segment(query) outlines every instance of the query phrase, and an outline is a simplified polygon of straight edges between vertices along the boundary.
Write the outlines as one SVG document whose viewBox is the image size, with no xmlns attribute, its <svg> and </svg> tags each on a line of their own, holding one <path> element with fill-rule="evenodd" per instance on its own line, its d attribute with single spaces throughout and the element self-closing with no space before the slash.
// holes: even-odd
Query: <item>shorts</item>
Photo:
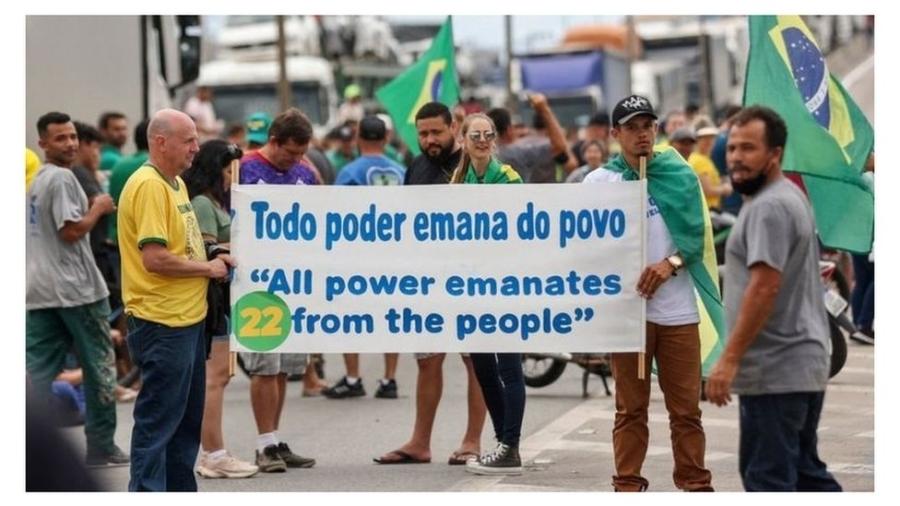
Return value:
<svg viewBox="0 0 900 506">
<path fill-rule="evenodd" d="M 439 355 L 443 354 L 441 353 L 414 353 L 414 356 L 416 360 L 421 360 L 433 357 Z M 465 358 L 469 357 L 469 353 L 461 353 L 460 355 Z"/>
<path fill-rule="evenodd" d="M 263 353 L 241 352 L 240 356 L 249 375 L 270 376 L 281 374 L 304 374 L 308 359 L 308 354 L 302 353 Z"/>
</svg>

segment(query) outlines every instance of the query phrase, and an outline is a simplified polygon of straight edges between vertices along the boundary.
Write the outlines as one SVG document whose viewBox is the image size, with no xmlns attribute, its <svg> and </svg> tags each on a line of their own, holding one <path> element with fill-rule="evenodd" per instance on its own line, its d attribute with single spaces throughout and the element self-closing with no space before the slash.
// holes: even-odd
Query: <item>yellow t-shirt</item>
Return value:
<svg viewBox="0 0 900 506">
<path fill-rule="evenodd" d="M 173 327 L 184 327 L 200 322 L 205 318 L 207 309 L 206 296 L 208 279 L 201 277 L 181 278 L 169 277 L 147 272 L 142 261 L 141 246 L 151 242 L 162 244 L 174 255 L 197 261 L 207 261 L 206 253 L 198 223 L 190 202 L 186 186 L 180 177 L 176 177 L 175 188 L 151 165 L 145 164 L 128 179 L 120 196 L 118 212 L 118 236 L 122 266 L 122 291 L 126 312 L 140 318 Z"/>
<path fill-rule="evenodd" d="M 26 193 L 30 186 L 32 181 L 41 167 L 41 161 L 37 154 L 26 147 L 25 152 Z"/>
<path fill-rule="evenodd" d="M 692 152 L 688 159 L 688 163 L 699 177 L 706 176 L 709 182 L 714 186 L 720 185 L 721 181 L 720 175 L 713 161 L 708 157 L 698 152 Z M 721 197 L 705 194 L 708 208 L 720 208 L 721 204 Z"/>
</svg>

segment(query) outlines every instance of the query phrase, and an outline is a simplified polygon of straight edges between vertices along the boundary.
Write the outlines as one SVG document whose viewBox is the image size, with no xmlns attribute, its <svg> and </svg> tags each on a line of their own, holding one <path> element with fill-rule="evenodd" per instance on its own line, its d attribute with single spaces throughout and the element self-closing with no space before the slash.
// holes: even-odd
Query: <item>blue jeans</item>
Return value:
<svg viewBox="0 0 900 506">
<path fill-rule="evenodd" d="M 817 453 L 817 429 L 824 399 L 824 392 L 801 392 L 795 393 L 740 396 L 740 437 L 739 468 L 745 491 L 842 491 L 841 486 L 827 470 Z"/>
<path fill-rule="evenodd" d="M 472 353 L 471 357 L 475 374 L 479 382 L 494 429 L 497 441 L 518 449 L 525 406 L 525 386 L 522 365 L 522 357 L 520 353 Z"/>
<path fill-rule="evenodd" d="M 193 470 L 199 447 L 205 395 L 205 350 L 204 321 L 181 329 L 129 316 L 127 343 L 133 362 L 140 368 L 142 385 L 134 407 L 134 425 L 131 441 L 131 461 L 129 491 L 197 491 L 197 486 Z"/>
<path fill-rule="evenodd" d="M 865 332 L 871 332 L 873 327 L 874 317 L 874 262 L 869 262 L 868 255 L 864 255 L 852 254 L 852 260 L 853 264 L 855 281 L 851 296 L 851 307 L 853 315 L 854 323 L 859 329 Z"/>
</svg>

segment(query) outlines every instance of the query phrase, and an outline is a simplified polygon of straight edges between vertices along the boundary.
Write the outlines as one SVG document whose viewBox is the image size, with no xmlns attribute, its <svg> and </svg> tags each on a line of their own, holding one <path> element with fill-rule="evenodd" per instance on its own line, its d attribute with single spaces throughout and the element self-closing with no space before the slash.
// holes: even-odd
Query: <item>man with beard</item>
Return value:
<svg viewBox="0 0 900 506">
<path fill-rule="evenodd" d="M 726 160 L 734 189 L 746 198 L 726 246 L 725 303 L 729 333 L 726 346 L 707 383 L 708 400 L 719 406 L 727 405 L 732 391 L 740 396 L 740 435 L 739 470 L 746 491 L 842 491 L 817 454 L 817 431 L 829 369 L 828 343 L 829 331 L 818 264 L 818 246 L 815 221 L 808 200 L 794 184 L 784 177 L 780 165 L 788 134 L 785 123 L 774 110 L 753 105 L 735 116 L 728 139 Z"/>
<path fill-rule="evenodd" d="M 455 137 L 458 125 L 454 123 L 450 110 L 442 103 L 430 102 L 421 107 L 415 117 L 419 146 L 422 153 L 414 159 L 405 175 L 404 185 L 429 184 L 447 184 L 462 155 L 462 150 Z M 411 438 L 400 447 L 374 460 L 380 464 L 427 463 L 431 461 L 431 435 L 443 385 L 442 366 L 446 353 L 441 353 L 416 354 L 418 369 L 416 393 L 416 411 L 414 429 Z M 462 358 L 467 371 L 468 420 L 467 429 L 459 449 L 453 452 L 447 462 L 451 465 L 464 465 L 469 458 L 477 458 L 480 453 L 481 432 L 485 421 L 486 408 L 470 357 L 464 354 Z"/>
<path fill-rule="evenodd" d="M 101 147 L 100 170 L 107 174 L 112 168 L 122 157 L 122 148 L 126 144 L 128 135 L 128 124 L 126 116 L 119 112 L 105 112 L 101 116 L 98 122 L 99 130 L 104 137 L 106 141 Z"/>
</svg>

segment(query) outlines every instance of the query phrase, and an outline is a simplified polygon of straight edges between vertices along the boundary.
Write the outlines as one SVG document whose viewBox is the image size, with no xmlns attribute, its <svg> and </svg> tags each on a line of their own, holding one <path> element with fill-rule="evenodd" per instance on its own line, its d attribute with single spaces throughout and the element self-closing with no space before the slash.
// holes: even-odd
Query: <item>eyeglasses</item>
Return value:
<svg viewBox="0 0 900 506">
<path fill-rule="evenodd" d="M 478 142 L 483 140 L 487 142 L 493 141 L 496 137 L 496 132 L 490 131 L 483 131 L 485 132 L 477 131 L 473 131 L 468 133 L 468 138 L 474 142 Z"/>
</svg>

